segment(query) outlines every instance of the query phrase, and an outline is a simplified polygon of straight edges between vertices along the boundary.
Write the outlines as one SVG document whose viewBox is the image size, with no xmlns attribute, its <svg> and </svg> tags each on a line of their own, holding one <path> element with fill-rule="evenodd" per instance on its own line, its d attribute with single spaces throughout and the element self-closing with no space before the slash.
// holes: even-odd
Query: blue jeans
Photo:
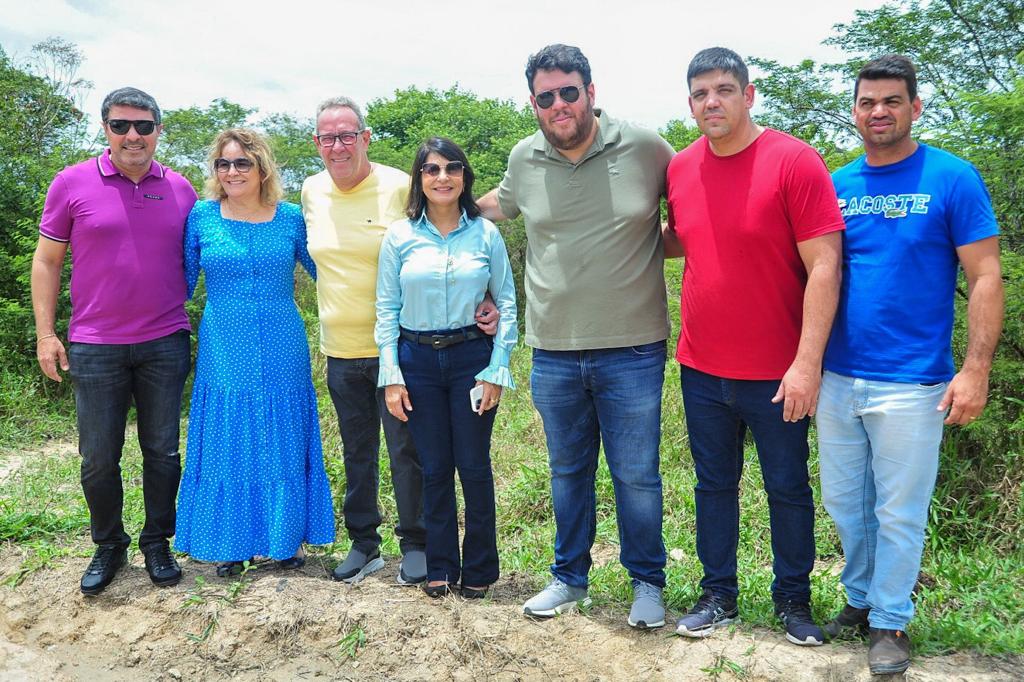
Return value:
<svg viewBox="0 0 1024 682">
<path fill-rule="evenodd" d="M 408 413 L 410 431 L 421 461 L 423 474 L 423 516 L 426 534 L 427 580 L 457 583 L 478 587 L 493 584 L 499 577 L 494 486 L 489 449 L 496 408 L 477 414 L 471 408 L 469 393 L 476 383 L 474 376 L 489 364 L 493 340 L 488 337 L 469 340 L 441 349 L 399 338 L 398 356 L 412 408 Z M 454 476 L 458 470 L 465 506 L 465 528 L 460 561 L 458 516 Z"/>
<path fill-rule="evenodd" d="M 383 390 L 377 388 L 379 361 L 377 357 L 352 359 L 327 357 L 327 385 L 337 416 L 342 443 L 346 485 L 343 506 L 343 518 L 353 548 L 369 556 L 378 551 L 381 541 L 378 529 L 382 521 L 378 503 L 380 434 L 382 426 L 389 457 L 391 476 L 399 522 L 395 530 L 403 554 L 412 551 L 422 551 L 427 541 L 422 516 L 422 476 L 420 462 L 407 426 L 389 413 L 384 405 Z"/>
<path fill-rule="evenodd" d="M 735 597 L 738 593 L 736 556 L 739 532 L 739 488 L 744 460 L 744 439 L 748 427 L 754 438 L 769 506 L 774 578 L 772 592 L 775 601 L 811 602 L 809 576 L 815 557 L 813 500 L 807 466 L 809 451 L 807 439 L 809 419 L 789 423 L 782 419 L 783 403 L 771 403 L 779 385 L 779 380 L 737 380 L 720 378 L 682 365 L 681 381 L 686 421 L 697 478 L 695 490 L 697 541 L 697 552 L 704 570 L 701 588 L 726 596 Z"/>
<path fill-rule="evenodd" d="M 556 530 L 552 575 L 568 585 L 586 589 L 596 528 L 595 475 L 602 441 L 614 488 L 620 546 L 620 560 L 632 579 L 664 588 L 666 555 L 662 537 L 662 482 L 659 471 L 660 417 L 666 353 L 665 340 L 639 346 L 577 351 L 534 350 L 531 383 L 533 401 L 542 418 L 548 447 Z"/>
<path fill-rule="evenodd" d="M 128 545 L 130 541 L 122 522 L 123 494 L 120 464 L 128 412 L 133 400 L 136 407 L 138 437 L 143 459 L 143 492 L 146 518 L 139 540 L 140 548 L 168 540 L 175 532 L 175 503 L 180 477 L 179 432 L 182 390 L 191 365 L 189 330 L 181 330 L 164 337 L 138 344 L 93 344 L 72 342 L 69 349 L 70 376 L 74 385 L 81 465 L 81 482 L 90 513 L 91 536 L 94 543 Z"/>
<path fill-rule="evenodd" d="M 911 596 L 919 571 L 929 507 L 936 480 L 944 414 L 936 409 L 948 384 L 925 385 L 867 380 L 824 372 L 816 420 L 819 443 L 822 499 L 839 532 L 847 562 L 841 577 L 851 606 L 870 609 L 869 622 L 875 628 L 904 630 L 915 612 Z"/>
</svg>

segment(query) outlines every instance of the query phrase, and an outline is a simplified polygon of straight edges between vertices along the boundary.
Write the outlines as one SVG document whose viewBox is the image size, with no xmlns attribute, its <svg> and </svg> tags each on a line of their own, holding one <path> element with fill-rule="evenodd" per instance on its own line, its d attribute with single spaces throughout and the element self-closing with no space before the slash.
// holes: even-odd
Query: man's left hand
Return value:
<svg viewBox="0 0 1024 682">
<path fill-rule="evenodd" d="M 783 377 L 778 390 L 771 402 L 776 403 L 783 401 L 783 420 L 789 422 L 799 422 L 802 418 L 815 415 L 821 379 L 821 372 L 820 365 L 812 365 L 795 361 L 786 372 Z"/>
<path fill-rule="evenodd" d="M 988 387 L 988 371 L 961 369 L 950 382 L 937 409 L 944 412 L 948 409 L 949 413 L 943 423 L 949 425 L 965 425 L 976 419 L 981 413 L 987 401 Z"/>
<path fill-rule="evenodd" d="M 489 293 L 478 306 L 475 313 L 475 317 L 478 328 L 487 334 L 493 336 L 496 334 L 500 315 L 496 306 Z"/>
</svg>

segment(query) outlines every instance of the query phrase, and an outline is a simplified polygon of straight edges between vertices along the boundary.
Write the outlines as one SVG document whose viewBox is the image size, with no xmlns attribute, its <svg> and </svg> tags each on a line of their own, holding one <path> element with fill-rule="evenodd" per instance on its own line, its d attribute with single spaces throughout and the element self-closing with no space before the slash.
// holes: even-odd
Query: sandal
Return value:
<svg viewBox="0 0 1024 682">
<path fill-rule="evenodd" d="M 452 592 L 450 584 L 446 583 L 439 585 L 431 586 L 428 582 L 424 582 L 422 588 L 425 593 L 432 598 L 440 598 L 448 595 Z"/>
<path fill-rule="evenodd" d="M 465 599 L 482 599 L 486 597 L 491 586 L 477 587 L 473 587 L 462 585 L 460 588 L 460 594 Z"/>
</svg>

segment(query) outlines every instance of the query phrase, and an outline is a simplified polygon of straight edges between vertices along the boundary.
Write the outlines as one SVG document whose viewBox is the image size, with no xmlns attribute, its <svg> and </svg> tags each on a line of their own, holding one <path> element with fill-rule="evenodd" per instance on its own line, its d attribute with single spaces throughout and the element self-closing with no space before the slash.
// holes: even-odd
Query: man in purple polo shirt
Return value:
<svg viewBox="0 0 1024 682">
<path fill-rule="evenodd" d="M 92 539 L 98 546 L 80 585 L 86 595 L 100 594 L 126 561 L 130 539 L 122 525 L 122 488 L 120 466 L 128 409 L 134 400 L 143 465 L 143 488 L 146 518 L 138 543 L 151 579 L 158 587 L 177 584 L 182 574 L 167 544 L 175 529 L 175 501 L 180 477 L 179 426 L 182 389 L 190 367 L 189 324 L 184 307 L 186 289 L 183 267 L 183 227 L 197 196 L 187 179 L 152 160 L 161 130 L 160 110 L 152 96 L 134 88 L 121 88 L 107 95 L 100 110 L 109 148 L 101 155 L 62 170 L 49 188 L 40 226 L 40 237 L 32 265 L 32 293 L 37 335 L 37 357 L 44 375 L 58 382 L 62 380 L 57 368 L 68 372 L 74 384 L 83 490 L 90 510 Z M 72 268 L 70 290 L 72 307 L 67 353 L 55 330 L 55 313 L 63 263 L 70 244 Z"/>
</svg>

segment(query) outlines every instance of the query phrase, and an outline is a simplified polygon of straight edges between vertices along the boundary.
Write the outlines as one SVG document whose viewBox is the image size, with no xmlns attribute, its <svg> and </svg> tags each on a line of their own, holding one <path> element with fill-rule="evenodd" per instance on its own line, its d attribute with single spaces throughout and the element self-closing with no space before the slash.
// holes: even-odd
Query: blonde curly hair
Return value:
<svg viewBox="0 0 1024 682">
<path fill-rule="evenodd" d="M 239 127 L 225 130 L 219 133 L 212 143 L 208 156 L 208 174 L 204 188 L 207 199 L 222 200 L 227 197 L 214 168 L 214 161 L 221 156 L 224 147 L 230 142 L 235 141 L 243 150 L 244 154 L 254 162 L 261 176 L 260 201 L 265 205 L 274 207 L 284 196 L 284 192 L 274 155 L 265 137 L 253 129 Z"/>
</svg>

